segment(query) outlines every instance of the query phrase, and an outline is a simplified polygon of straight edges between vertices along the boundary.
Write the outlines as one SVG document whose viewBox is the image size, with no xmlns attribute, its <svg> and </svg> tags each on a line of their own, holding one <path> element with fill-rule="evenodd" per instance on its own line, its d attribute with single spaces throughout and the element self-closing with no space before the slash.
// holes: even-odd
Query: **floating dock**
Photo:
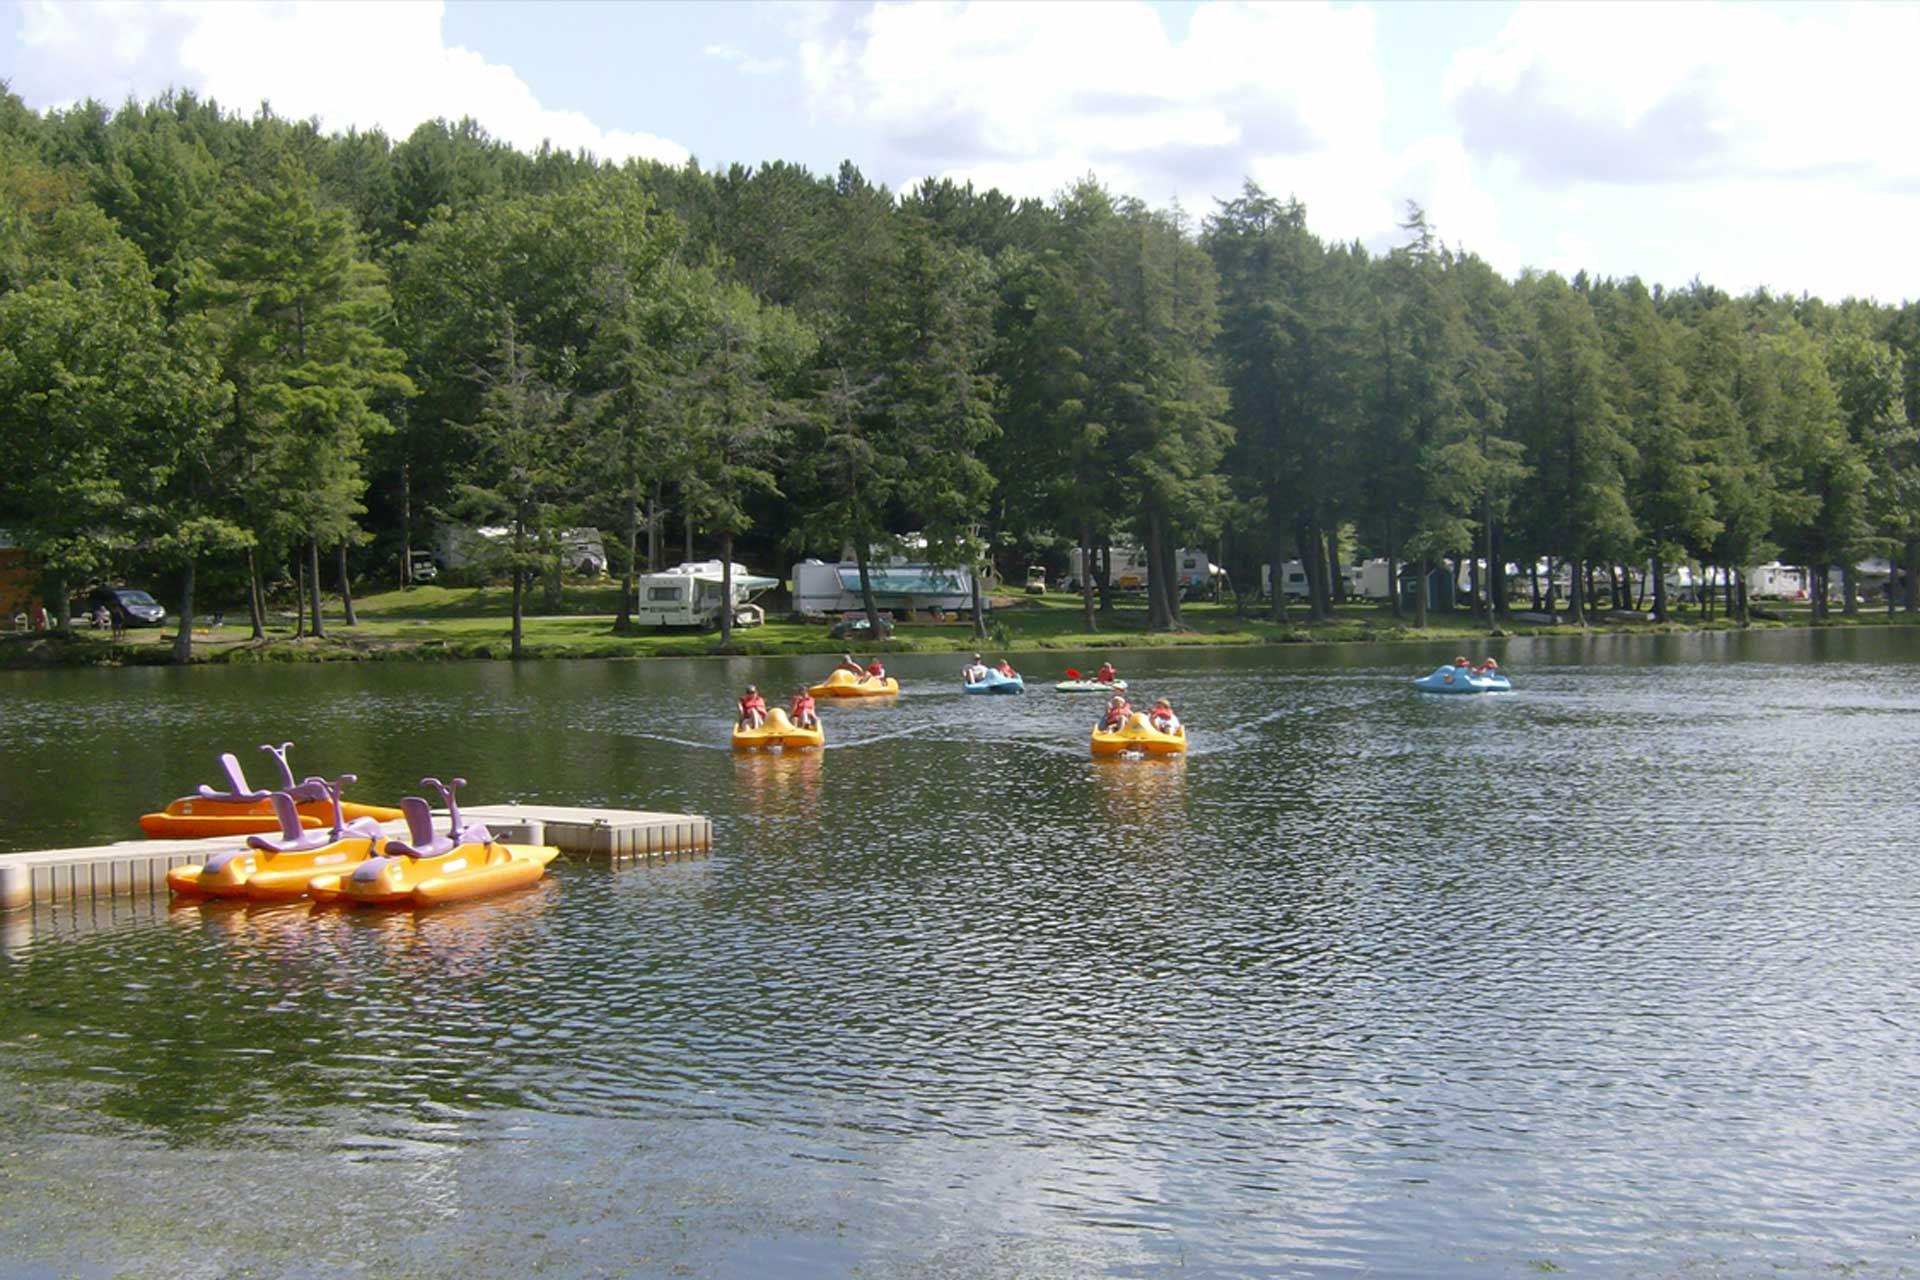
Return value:
<svg viewBox="0 0 1920 1280">
<path fill-rule="evenodd" d="M 0 911 L 40 903 L 166 893 L 166 874 L 170 867 L 200 863 L 245 837 L 221 837 L 190 840 L 134 840 L 102 846 L 0 854 Z M 526 804 L 461 807 L 463 821 L 483 821 L 501 842 L 554 845 L 564 853 L 622 861 L 708 853 L 713 839 L 710 819 L 697 815 Z M 387 824 L 389 834 L 405 835 L 404 823 Z M 446 822 L 444 810 L 435 817 Z"/>
</svg>

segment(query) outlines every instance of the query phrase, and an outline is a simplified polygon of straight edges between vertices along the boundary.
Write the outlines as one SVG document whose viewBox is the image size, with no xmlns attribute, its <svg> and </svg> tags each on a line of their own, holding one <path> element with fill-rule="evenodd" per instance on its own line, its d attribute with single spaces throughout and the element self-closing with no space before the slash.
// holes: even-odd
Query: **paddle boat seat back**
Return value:
<svg viewBox="0 0 1920 1280">
<path fill-rule="evenodd" d="M 271 794 L 272 805 L 282 830 L 278 837 L 257 834 L 248 836 L 246 844 L 255 849 L 279 853 L 303 852 L 321 848 L 335 842 L 338 837 L 335 831 L 324 828 L 304 829 L 294 796 L 286 791 L 278 791 Z"/>
<path fill-rule="evenodd" d="M 407 841 L 389 840 L 385 848 L 392 854 L 421 858 L 436 857 L 449 851 L 457 844 L 452 834 L 438 835 L 434 831 L 431 811 L 426 801 L 419 797 L 404 797 L 401 801 L 401 808 L 408 825 L 409 837 Z"/>
<path fill-rule="evenodd" d="M 232 803 L 251 803 L 268 799 L 272 792 L 253 790 L 246 780 L 238 760 L 233 753 L 227 752 L 220 755 L 220 764 L 227 778 L 230 791 L 220 792 L 202 783 L 198 788 L 199 797 L 207 800 Z"/>
</svg>

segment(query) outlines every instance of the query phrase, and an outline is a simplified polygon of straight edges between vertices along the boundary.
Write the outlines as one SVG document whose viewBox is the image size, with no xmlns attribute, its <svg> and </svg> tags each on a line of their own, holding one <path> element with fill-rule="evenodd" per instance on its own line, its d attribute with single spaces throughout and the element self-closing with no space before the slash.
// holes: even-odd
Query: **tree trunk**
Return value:
<svg viewBox="0 0 1920 1280">
<path fill-rule="evenodd" d="M 983 566 L 975 566 L 971 576 L 972 614 L 972 636 L 978 642 L 987 639 L 987 630 L 984 618 L 984 594 L 981 577 Z"/>
<path fill-rule="evenodd" d="M 296 620 L 295 639 L 303 638 L 307 633 L 307 601 L 306 564 L 304 555 L 296 550 L 294 557 L 296 565 Z"/>
<path fill-rule="evenodd" d="M 1586 566 L 1578 562 L 1570 566 L 1569 579 L 1569 621 L 1572 625 L 1583 626 L 1587 625 L 1585 592 L 1589 584 L 1584 571 Z"/>
<path fill-rule="evenodd" d="M 723 652 L 730 651 L 734 619 L 732 595 L 733 536 L 730 530 L 723 529 L 721 539 L 722 561 L 722 594 L 720 610 L 720 647 Z"/>
<path fill-rule="evenodd" d="M 516 517 L 512 534 L 513 563 L 511 573 L 511 603 L 510 658 L 519 661 L 524 655 L 523 632 L 524 628 L 525 564 L 525 526 L 523 520 Z"/>
<path fill-rule="evenodd" d="M 1329 613 L 1334 604 L 1347 602 L 1343 576 L 1341 572 L 1340 540 L 1337 526 L 1328 528 L 1325 535 L 1327 561 L 1328 565 Z"/>
<path fill-rule="evenodd" d="M 1539 570 L 1537 559 L 1530 559 L 1528 567 L 1528 573 L 1530 589 L 1532 612 L 1542 612 L 1542 601 Z"/>
<path fill-rule="evenodd" d="M 650 572 L 658 572 L 660 568 L 660 547 L 663 515 L 661 509 L 663 493 L 663 482 L 656 479 L 648 509 L 647 524 L 648 568 Z"/>
<path fill-rule="evenodd" d="M 1418 574 L 1416 594 L 1416 625 L 1421 629 L 1428 627 L 1429 613 L 1429 562 L 1424 555 L 1416 561 Z"/>
<path fill-rule="evenodd" d="M 870 627 L 869 637 L 872 642 L 878 642 L 881 636 L 879 615 L 871 586 L 869 568 L 869 551 L 864 534 L 859 534 L 855 541 L 855 553 L 863 605 Z"/>
<path fill-rule="evenodd" d="M 1471 615 L 1478 620 L 1490 623 L 1490 614 L 1486 606 L 1486 598 L 1483 568 L 1485 561 L 1475 556 L 1469 563 L 1469 587 L 1471 599 Z"/>
<path fill-rule="evenodd" d="M 1666 595 L 1664 580 L 1665 563 L 1661 557 L 1655 555 L 1651 561 L 1651 569 L 1653 601 L 1653 621 L 1660 622 L 1667 622 Z"/>
<path fill-rule="evenodd" d="M 58 574 L 50 579 L 51 591 L 54 603 L 49 611 L 52 621 L 51 629 L 68 638 L 72 637 L 71 607 L 65 574 Z M 45 607 L 44 596 L 41 603 Z"/>
<path fill-rule="evenodd" d="M 1169 586 L 1160 512 L 1149 507 L 1145 540 L 1147 563 L 1148 629 L 1159 630 L 1172 630 L 1172 615 L 1166 604 Z"/>
<path fill-rule="evenodd" d="M 1489 597 L 1493 618 L 1501 623 L 1510 619 L 1509 590 L 1506 572 L 1504 534 L 1503 528 L 1489 520 L 1488 550 L 1487 554 L 1490 580 Z"/>
<path fill-rule="evenodd" d="M 1732 570 L 1734 597 L 1735 618 L 1739 626 L 1749 626 L 1749 605 L 1746 579 L 1744 570 Z"/>
<path fill-rule="evenodd" d="M 265 638 L 265 598 L 254 550 L 250 547 L 246 554 L 248 585 L 248 600 L 252 632 L 251 639 L 255 642 L 263 642 Z"/>
<path fill-rule="evenodd" d="M 1858 617 L 1857 572 L 1855 564 L 1850 560 L 1842 565 L 1843 614 L 1850 617 Z"/>
<path fill-rule="evenodd" d="M 690 508 L 685 514 L 684 521 L 684 561 L 690 564 L 693 560 L 694 550 L 694 534 L 692 513 Z"/>
<path fill-rule="evenodd" d="M 638 573 L 639 503 L 637 495 L 629 492 L 626 519 L 626 567 L 622 576 L 619 608 L 612 630 L 614 634 L 629 634 L 634 630 L 633 611 Z"/>
<path fill-rule="evenodd" d="M 1309 520 L 1296 520 L 1294 530 L 1296 547 L 1302 560 L 1307 594 L 1310 621 L 1324 621 L 1324 587 L 1321 580 L 1322 556 L 1318 531 Z"/>
<path fill-rule="evenodd" d="M 1398 554 L 1387 556 L 1388 574 L 1388 592 L 1391 612 L 1396 621 L 1404 618 L 1401 583 L 1404 576 Z"/>
<path fill-rule="evenodd" d="M 357 618 L 350 586 L 346 545 L 343 540 L 338 546 L 338 571 L 346 627 L 357 627 Z"/>
<path fill-rule="evenodd" d="M 183 580 L 178 628 L 173 647 L 173 661 L 177 664 L 191 663 L 194 613 L 194 597 L 196 582 L 196 560 L 190 555 L 186 562 Z"/>
<path fill-rule="evenodd" d="M 515 564 L 511 571 L 511 600 L 510 655 L 511 660 L 521 660 L 524 655 L 523 633 L 524 619 L 524 588 L 526 573 L 521 565 Z"/>
<path fill-rule="evenodd" d="M 402 544 L 399 580 L 402 591 L 410 590 L 413 584 L 413 573 L 411 561 L 411 518 L 410 463 L 403 461 L 401 468 L 401 522 Z M 249 552 L 249 563 L 251 568 L 251 552 Z"/>
<path fill-rule="evenodd" d="M 1546 568 L 1544 592 L 1544 612 L 1551 618 L 1557 614 L 1557 573 L 1560 566 L 1553 556 L 1549 555 L 1546 559 Z"/>
<path fill-rule="evenodd" d="M 1283 530 L 1276 525 L 1270 528 L 1269 554 L 1271 558 L 1271 615 L 1273 620 L 1280 623 L 1289 623 L 1286 601 L 1285 580 L 1285 540 Z"/>
<path fill-rule="evenodd" d="M 1110 614 L 1112 607 L 1111 538 L 1103 540 L 1100 550 L 1100 561 L 1098 582 L 1099 586 L 1100 610 L 1103 615 Z"/>
<path fill-rule="evenodd" d="M 1181 549 L 1170 532 L 1163 536 L 1162 559 L 1166 567 L 1166 586 L 1163 596 L 1170 627 L 1174 629 L 1182 629 L 1181 599 L 1184 588 L 1181 579 Z"/>
<path fill-rule="evenodd" d="M 1083 522 L 1081 542 L 1080 576 L 1084 626 L 1090 632 L 1098 630 L 1095 615 L 1093 571 L 1095 559 L 1095 550 L 1092 543 L 1093 536 L 1090 522 Z"/>
<path fill-rule="evenodd" d="M 317 539 L 309 542 L 307 549 L 307 554 L 310 576 L 312 620 L 312 633 L 315 638 L 324 638 L 325 634 L 321 603 L 321 593 Z"/>
</svg>

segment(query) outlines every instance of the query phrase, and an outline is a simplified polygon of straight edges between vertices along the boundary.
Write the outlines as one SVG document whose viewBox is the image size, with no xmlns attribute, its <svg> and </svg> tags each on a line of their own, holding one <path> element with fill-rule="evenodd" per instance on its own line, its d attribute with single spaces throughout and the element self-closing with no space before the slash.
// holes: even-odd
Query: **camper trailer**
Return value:
<svg viewBox="0 0 1920 1280">
<path fill-rule="evenodd" d="M 1389 561 L 1382 557 L 1341 567 L 1342 588 L 1347 597 L 1380 600 L 1389 599 Z M 1303 598 L 1309 594 L 1306 572 L 1303 560 L 1296 559 L 1285 562 L 1282 568 L 1282 588 L 1287 596 Z M 1270 598 L 1273 588 L 1272 565 L 1262 564 L 1261 595 Z"/>
<path fill-rule="evenodd" d="M 878 608 L 898 613 L 934 610 L 959 612 L 971 610 L 973 602 L 973 575 L 970 570 L 907 562 L 869 562 L 868 579 Z M 864 607 L 858 564 L 850 558 L 835 564 L 809 558 L 792 566 L 793 603 L 795 612 L 806 617 L 825 617 Z"/>
<path fill-rule="evenodd" d="M 1110 548 L 1110 586 L 1117 591 L 1144 590 L 1150 581 L 1146 551 L 1138 547 L 1116 544 Z M 1184 590 L 1209 591 L 1215 578 L 1223 576 L 1224 571 L 1213 565 L 1206 551 L 1196 548 L 1179 548 L 1175 554 L 1177 585 Z M 1082 550 L 1076 547 L 1069 551 L 1068 590 L 1078 590 L 1084 581 Z M 1101 559 L 1096 551 L 1092 559 L 1096 570 Z"/>
<path fill-rule="evenodd" d="M 508 527 L 444 525 L 435 530 L 432 560 L 449 571 L 495 568 L 506 553 L 513 532 Z M 608 568 L 608 558 L 600 530 L 590 527 L 572 527 L 557 532 L 561 562 L 564 572 L 592 578 L 605 578 Z"/>
<path fill-rule="evenodd" d="M 638 577 L 635 623 L 642 626 L 678 626 L 708 628 L 718 626 L 724 585 L 724 567 L 720 560 L 682 564 L 661 572 Z M 755 596 L 779 584 L 777 579 L 754 575 L 737 562 L 733 566 L 733 600 L 736 625 L 749 625 L 761 619 L 760 609 L 747 603 Z"/>
</svg>

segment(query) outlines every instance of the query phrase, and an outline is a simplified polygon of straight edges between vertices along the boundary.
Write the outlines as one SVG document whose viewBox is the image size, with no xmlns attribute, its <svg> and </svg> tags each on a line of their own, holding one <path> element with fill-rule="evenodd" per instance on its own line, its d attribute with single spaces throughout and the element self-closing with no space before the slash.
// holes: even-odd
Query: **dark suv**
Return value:
<svg viewBox="0 0 1920 1280">
<path fill-rule="evenodd" d="M 112 618 L 122 626 L 161 626 L 166 616 L 166 610 L 146 591 L 129 587 L 100 587 L 93 590 L 86 599 L 86 611 L 90 614 L 102 607 L 106 608 Z"/>
</svg>

